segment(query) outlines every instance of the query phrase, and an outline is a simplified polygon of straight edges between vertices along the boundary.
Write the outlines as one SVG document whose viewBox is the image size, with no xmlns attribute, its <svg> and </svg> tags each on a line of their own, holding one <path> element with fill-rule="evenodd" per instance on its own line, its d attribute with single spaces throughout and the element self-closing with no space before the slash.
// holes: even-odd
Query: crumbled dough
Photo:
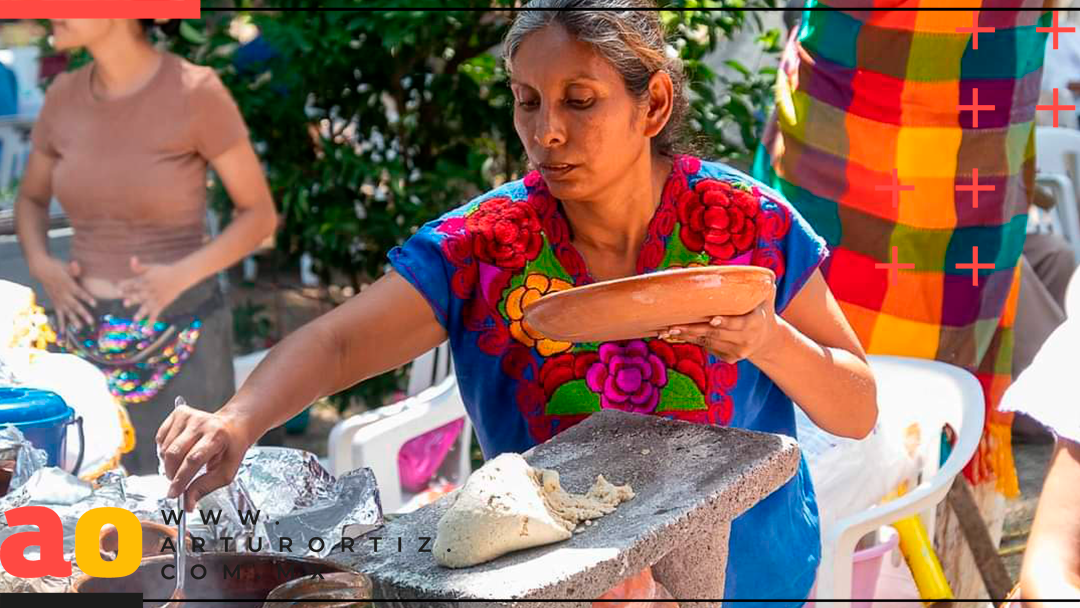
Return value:
<svg viewBox="0 0 1080 608">
<path fill-rule="evenodd" d="M 517 550 L 563 541 L 592 524 L 592 520 L 612 512 L 620 503 L 635 497 L 630 485 L 614 486 L 601 475 L 586 494 L 570 494 L 561 488 L 558 473 L 554 470 L 534 469 L 518 454 L 507 453 L 494 458 L 472 474 L 438 523 L 437 534 L 433 550 L 436 562 L 446 567 L 457 568 L 480 564 Z"/>
</svg>

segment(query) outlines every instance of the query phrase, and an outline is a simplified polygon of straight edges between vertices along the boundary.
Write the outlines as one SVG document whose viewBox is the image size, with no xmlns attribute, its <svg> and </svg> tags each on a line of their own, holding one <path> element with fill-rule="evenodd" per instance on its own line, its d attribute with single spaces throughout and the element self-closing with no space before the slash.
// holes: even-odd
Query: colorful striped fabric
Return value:
<svg viewBox="0 0 1080 608">
<path fill-rule="evenodd" d="M 831 253 L 822 270 L 849 320 L 869 353 L 934 359 L 964 367 L 977 375 L 986 395 L 987 425 L 980 449 L 965 472 L 973 483 L 995 480 L 999 491 L 1010 497 L 1019 494 L 1011 452 L 1011 416 L 996 409 L 1011 379 L 1012 328 L 1019 286 L 1019 264 L 1034 176 L 1034 121 L 1047 34 L 1035 28 L 1052 26 L 1051 3 L 1040 0 L 869 0 L 809 2 L 799 31 L 788 43 L 777 84 L 777 107 L 755 163 L 755 176 L 779 189 L 828 243 Z M 893 272 L 880 266 L 895 260 L 911 266 Z M 975 247 L 979 263 L 994 266 L 972 270 Z M 971 10 L 929 11 L 937 5 Z M 830 3 L 846 10 L 819 10 Z M 977 205 L 972 185 L 979 185 Z"/>
</svg>

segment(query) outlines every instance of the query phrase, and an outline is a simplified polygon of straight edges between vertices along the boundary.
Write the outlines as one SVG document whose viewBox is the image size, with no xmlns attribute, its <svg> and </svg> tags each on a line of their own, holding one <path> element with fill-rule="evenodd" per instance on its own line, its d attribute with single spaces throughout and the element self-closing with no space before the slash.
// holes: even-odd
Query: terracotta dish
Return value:
<svg viewBox="0 0 1080 608">
<path fill-rule="evenodd" d="M 524 310 L 524 319 L 527 324 L 548 339 L 576 343 L 601 342 L 652 337 L 674 325 L 708 322 L 714 316 L 734 316 L 748 313 L 771 295 L 775 276 L 771 270 L 754 266 L 717 266 L 672 270 L 596 283 L 547 295 L 526 306 Z"/>
<path fill-rule="evenodd" d="M 263 608 L 366 608 L 371 606 L 372 592 L 372 583 L 365 574 L 347 572 L 325 574 L 320 580 L 309 577 L 295 579 L 277 587 L 269 593 Z"/>
</svg>

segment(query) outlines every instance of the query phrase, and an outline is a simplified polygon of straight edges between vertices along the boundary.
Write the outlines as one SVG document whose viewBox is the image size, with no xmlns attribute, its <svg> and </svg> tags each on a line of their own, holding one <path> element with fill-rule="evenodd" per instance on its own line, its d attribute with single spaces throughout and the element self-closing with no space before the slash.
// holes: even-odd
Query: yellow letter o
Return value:
<svg viewBox="0 0 1080 608">
<path fill-rule="evenodd" d="M 88 511 L 79 518 L 76 525 L 76 561 L 79 568 L 88 575 L 100 578 L 115 578 L 127 576 L 135 572 L 142 561 L 142 527 L 137 517 L 129 510 L 113 507 L 100 507 Z M 112 524 L 117 530 L 118 552 L 115 560 L 111 562 L 105 561 L 100 554 L 100 530 L 107 524 Z"/>
</svg>

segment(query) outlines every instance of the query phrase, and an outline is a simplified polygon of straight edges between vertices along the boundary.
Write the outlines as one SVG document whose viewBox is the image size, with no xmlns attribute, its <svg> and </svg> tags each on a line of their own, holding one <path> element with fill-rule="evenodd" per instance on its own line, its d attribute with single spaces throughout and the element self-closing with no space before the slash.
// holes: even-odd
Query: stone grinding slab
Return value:
<svg viewBox="0 0 1080 608">
<path fill-rule="evenodd" d="M 622 580 L 653 564 L 656 578 L 681 599 L 721 597 L 726 559 L 729 522 L 784 484 L 797 472 L 801 453 L 791 437 L 672 420 L 605 409 L 522 455 L 534 467 L 558 470 L 564 490 L 584 494 L 600 474 L 615 485 L 631 484 L 636 496 L 566 541 L 512 553 L 470 568 L 450 569 L 437 565 L 431 552 L 420 552 L 420 537 L 436 537 L 437 522 L 454 499 L 453 493 L 428 506 L 389 521 L 386 526 L 355 542 L 355 553 L 334 553 L 330 559 L 370 575 L 377 606 L 416 606 L 415 599 L 435 608 L 466 606 L 519 607 L 533 605 L 529 600 L 548 600 L 543 606 L 585 607 Z M 374 552 L 372 537 L 380 537 L 379 550 Z M 402 538 L 402 551 L 398 552 L 398 538 Z"/>
</svg>

